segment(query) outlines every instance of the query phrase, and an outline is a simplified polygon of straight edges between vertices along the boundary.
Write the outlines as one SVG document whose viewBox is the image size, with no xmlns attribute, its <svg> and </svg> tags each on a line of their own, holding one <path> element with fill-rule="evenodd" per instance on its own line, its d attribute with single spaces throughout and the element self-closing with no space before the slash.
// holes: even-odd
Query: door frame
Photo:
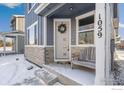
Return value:
<svg viewBox="0 0 124 93">
<path fill-rule="evenodd" d="M 68 19 L 64 18 L 55 18 L 54 21 L 54 25 L 53 23 L 54 27 L 54 60 L 55 62 L 60 61 L 71 61 L 71 19 L 69 17 Z M 69 23 L 69 35 L 68 33 L 69 39 L 69 59 L 56 59 L 55 54 L 56 56 L 55 52 L 56 54 L 55 42 L 56 44 L 55 39 L 56 41 L 56 37 L 55 33 L 56 35 L 55 30 L 55 22 L 58 21 L 68 21 Z"/>
</svg>

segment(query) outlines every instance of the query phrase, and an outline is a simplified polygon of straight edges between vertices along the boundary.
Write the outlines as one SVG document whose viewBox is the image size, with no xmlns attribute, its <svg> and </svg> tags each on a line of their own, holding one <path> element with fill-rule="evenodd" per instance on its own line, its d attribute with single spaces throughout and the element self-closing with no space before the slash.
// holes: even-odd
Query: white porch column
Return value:
<svg viewBox="0 0 124 93">
<path fill-rule="evenodd" d="M 5 57 L 6 47 L 6 36 L 4 34 L 3 39 L 3 49 L 4 55 Z"/>
<path fill-rule="evenodd" d="M 96 73 L 95 84 L 98 85 L 104 85 L 108 84 L 109 80 L 111 62 L 111 47 L 110 49 L 111 41 L 110 43 L 111 39 L 111 33 L 112 29 L 110 28 L 112 28 L 111 23 L 112 25 L 111 20 L 111 13 L 109 4 L 104 4 L 104 3 L 102 4 L 96 3 L 95 21 L 95 34 L 96 50 Z"/>
</svg>

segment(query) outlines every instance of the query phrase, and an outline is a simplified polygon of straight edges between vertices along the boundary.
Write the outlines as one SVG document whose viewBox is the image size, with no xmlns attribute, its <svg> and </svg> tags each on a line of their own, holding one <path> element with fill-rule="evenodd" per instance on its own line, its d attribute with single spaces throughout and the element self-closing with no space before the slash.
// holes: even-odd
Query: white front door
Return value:
<svg viewBox="0 0 124 93">
<path fill-rule="evenodd" d="M 57 61 L 70 61 L 71 57 L 70 59 L 70 49 L 71 51 L 70 46 L 70 39 L 71 33 L 70 35 L 71 29 L 70 19 L 54 19 L 54 60 Z"/>
</svg>

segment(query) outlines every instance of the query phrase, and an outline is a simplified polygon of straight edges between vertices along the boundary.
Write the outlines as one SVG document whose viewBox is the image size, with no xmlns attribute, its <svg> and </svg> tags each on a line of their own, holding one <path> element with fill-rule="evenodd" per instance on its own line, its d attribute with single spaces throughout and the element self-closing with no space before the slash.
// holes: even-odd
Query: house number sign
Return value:
<svg viewBox="0 0 124 93">
<path fill-rule="evenodd" d="M 98 38 L 100 38 L 102 37 L 102 29 L 103 31 L 102 24 L 103 22 L 101 18 L 101 14 L 99 14 L 99 19 L 97 23 L 98 27 L 97 30 L 98 28 L 98 34 L 97 32 Z"/>
</svg>

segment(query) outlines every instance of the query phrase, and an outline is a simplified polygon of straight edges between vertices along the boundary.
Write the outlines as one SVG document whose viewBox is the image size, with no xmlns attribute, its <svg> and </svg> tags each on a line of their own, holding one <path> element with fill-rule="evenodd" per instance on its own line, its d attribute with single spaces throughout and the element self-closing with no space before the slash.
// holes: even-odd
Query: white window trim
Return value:
<svg viewBox="0 0 124 93">
<path fill-rule="evenodd" d="M 93 29 L 88 29 L 79 31 L 77 32 L 90 32 L 91 30 L 95 30 Z"/>
<path fill-rule="evenodd" d="M 34 23 L 27 27 L 27 29 L 29 29 L 38 24 L 38 20 L 34 22 Z"/>
<path fill-rule="evenodd" d="M 71 47 L 95 47 L 95 45 L 93 44 L 86 44 L 82 45 L 71 45 Z"/>
<path fill-rule="evenodd" d="M 28 34 L 29 32 L 30 34 L 30 29 L 36 25 L 38 26 L 38 22 L 38 20 L 36 21 L 31 25 L 28 27 L 27 28 L 27 32 L 29 30 Z M 38 29 L 38 28 L 37 26 L 37 31 Z M 35 45 L 30 45 L 33 46 Z M 36 45 L 38 45 L 37 43 Z M 29 37 L 30 37 L 30 36 L 29 35 Z M 26 36 L 26 38 L 27 38 L 27 37 Z M 29 41 L 29 38 L 28 39 Z"/>
<path fill-rule="evenodd" d="M 76 18 L 76 46 L 83 47 L 88 47 L 96 45 L 95 44 L 95 36 L 94 39 L 94 44 L 80 44 L 78 43 L 79 39 L 79 32 L 87 32 L 89 30 L 93 30 L 95 29 L 90 29 L 79 31 L 78 28 L 79 30 L 78 24 L 79 26 L 79 20 L 82 19 L 86 18 L 87 17 L 91 16 L 95 14 L 95 10 L 89 12 L 76 17 L 75 20 Z M 95 19 L 94 17 L 94 21 L 95 23 Z M 73 45 L 72 44 L 72 46 L 73 46 Z"/>
<path fill-rule="evenodd" d="M 29 11 L 29 4 L 27 10 L 28 8 L 28 15 L 30 13 L 36 4 L 35 2 Z"/>
<path fill-rule="evenodd" d="M 38 47 L 45 48 L 43 45 L 25 45 L 25 47 Z"/>
</svg>

